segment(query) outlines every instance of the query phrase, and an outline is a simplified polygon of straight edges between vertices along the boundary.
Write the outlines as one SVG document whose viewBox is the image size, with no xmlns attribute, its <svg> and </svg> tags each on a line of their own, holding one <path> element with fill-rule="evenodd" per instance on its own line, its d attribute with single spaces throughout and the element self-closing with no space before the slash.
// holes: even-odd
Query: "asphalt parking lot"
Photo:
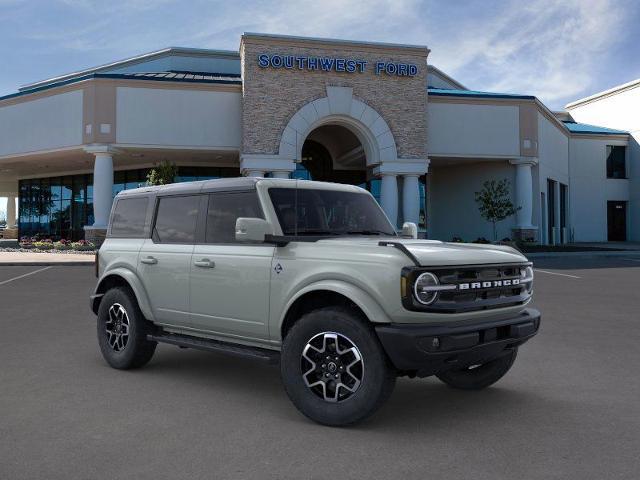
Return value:
<svg viewBox="0 0 640 480">
<path fill-rule="evenodd" d="M 125 372 L 110 369 L 101 358 L 95 339 L 95 321 L 86 301 L 95 281 L 91 267 L 0 267 L 0 479 L 115 479 L 240 478 L 255 479 L 358 478 L 589 479 L 638 478 L 640 474 L 640 280 L 640 258 L 566 258 L 536 261 L 535 306 L 544 313 L 541 333 L 522 348 L 515 366 L 500 383 L 482 392 L 456 392 L 435 379 L 400 379 L 390 402 L 371 420 L 354 428 L 338 429 L 319 426 L 300 416 L 283 392 L 277 368 L 246 360 L 162 345 L 147 368 Z"/>
</svg>

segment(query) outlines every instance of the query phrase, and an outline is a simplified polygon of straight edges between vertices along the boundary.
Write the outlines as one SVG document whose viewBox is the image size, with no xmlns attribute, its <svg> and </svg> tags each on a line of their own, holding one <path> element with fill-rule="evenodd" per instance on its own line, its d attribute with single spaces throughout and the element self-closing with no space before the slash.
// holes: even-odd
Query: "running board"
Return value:
<svg viewBox="0 0 640 480">
<path fill-rule="evenodd" d="M 225 353 L 237 356 L 259 360 L 272 364 L 279 363 L 280 352 L 273 350 L 266 349 L 229 343 L 213 339 L 197 337 L 179 334 L 162 333 L 157 335 L 151 334 L 147 334 L 147 340 L 174 345 L 184 348 L 191 348 L 200 350 Z"/>
</svg>

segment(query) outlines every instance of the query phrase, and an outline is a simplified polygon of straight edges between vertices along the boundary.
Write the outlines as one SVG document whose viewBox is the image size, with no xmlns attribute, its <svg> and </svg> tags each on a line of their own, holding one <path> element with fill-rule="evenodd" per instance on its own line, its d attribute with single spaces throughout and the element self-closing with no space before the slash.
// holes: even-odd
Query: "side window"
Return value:
<svg viewBox="0 0 640 480">
<path fill-rule="evenodd" d="M 113 214 L 110 235 L 113 237 L 144 237 L 145 220 L 148 202 L 148 197 L 136 197 L 138 198 L 119 199 L 116 204 Z"/>
<path fill-rule="evenodd" d="M 626 154 L 626 146 L 607 146 L 607 178 L 618 179 L 623 179 L 627 177 L 626 172 L 626 164 L 625 160 Z"/>
<path fill-rule="evenodd" d="M 196 228 L 200 196 L 178 196 L 174 197 L 161 197 L 159 201 L 155 224 L 153 232 L 153 240 L 158 243 L 169 243 L 186 244 L 195 243 Z"/>
<path fill-rule="evenodd" d="M 264 218 L 257 196 L 257 192 L 236 192 L 214 193 L 209 196 L 208 209 L 206 227 L 206 235 L 205 239 L 206 243 L 235 243 L 235 226 L 237 218 L 241 217 Z"/>
</svg>

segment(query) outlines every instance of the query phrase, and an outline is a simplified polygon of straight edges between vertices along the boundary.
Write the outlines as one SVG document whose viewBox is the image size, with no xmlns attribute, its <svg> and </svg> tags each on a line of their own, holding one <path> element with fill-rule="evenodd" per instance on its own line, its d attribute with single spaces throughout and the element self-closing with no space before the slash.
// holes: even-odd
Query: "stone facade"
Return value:
<svg viewBox="0 0 640 480">
<path fill-rule="evenodd" d="M 387 123 L 394 137 L 399 158 L 414 159 L 426 159 L 427 58 L 429 50 L 425 47 L 396 46 L 291 38 L 278 38 L 250 34 L 243 36 L 240 50 L 243 82 L 242 154 L 277 155 L 282 134 L 289 120 L 298 110 L 311 101 L 327 96 L 327 86 L 349 87 L 353 89 L 353 98 L 360 100 L 379 113 Z M 257 58 L 262 54 L 268 54 L 355 59 L 367 61 L 365 72 L 358 73 L 280 68 L 260 67 Z M 401 76 L 375 73 L 375 64 L 380 61 L 417 65 L 417 73 L 413 76 Z"/>
</svg>

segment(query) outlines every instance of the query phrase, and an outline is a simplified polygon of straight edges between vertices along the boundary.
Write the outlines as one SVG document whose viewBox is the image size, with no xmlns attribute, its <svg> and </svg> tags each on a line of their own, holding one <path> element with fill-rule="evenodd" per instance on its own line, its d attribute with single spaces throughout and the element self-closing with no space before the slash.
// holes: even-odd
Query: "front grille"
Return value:
<svg viewBox="0 0 640 480">
<path fill-rule="evenodd" d="M 532 296 L 528 285 L 523 283 L 511 284 L 515 278 L 520 282 L 522 269 L 531 264 L 488 265 L 482 266 L 458 266 L 412 269 L 408 276 L 411 286 L 419 275 L 427 271 L 436 275 L 439 281 L 440 286 L 449 286 L 450 290 L 440 290 L 435 301 L 428 306 L 422 305 L 414 297 L 410 295 L 412 310 L 418 310 L 448 313 L 490 309 L 525 303 Z"/>
</svg>

